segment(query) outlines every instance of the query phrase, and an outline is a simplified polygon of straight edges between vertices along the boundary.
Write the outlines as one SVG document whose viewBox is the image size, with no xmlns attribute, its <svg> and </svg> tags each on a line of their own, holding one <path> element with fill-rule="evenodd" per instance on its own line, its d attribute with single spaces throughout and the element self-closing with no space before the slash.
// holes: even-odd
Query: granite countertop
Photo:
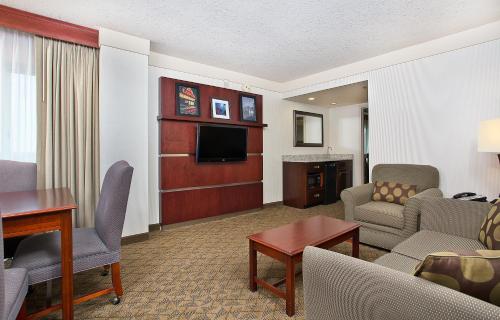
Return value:
<svg viewBox="0 0 500 320">
<path fill-rule="evenodd" d="M 287 162 L 327 162 L 332 161 L 349 160 L 353 160 L 353 154 L 308 154 L 304 155 L 282 155 L 282 161 Z"/>
</svg>

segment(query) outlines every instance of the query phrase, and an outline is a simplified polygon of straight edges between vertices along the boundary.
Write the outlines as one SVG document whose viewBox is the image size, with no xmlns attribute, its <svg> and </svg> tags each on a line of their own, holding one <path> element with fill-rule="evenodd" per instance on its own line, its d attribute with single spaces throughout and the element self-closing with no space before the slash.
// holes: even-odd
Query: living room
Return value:
<svg viewBox="0 0 500 320">
<path fill-rule="evenodd" d="M 500 191 L 500 5 L 495 1 L 345 1 L 310 3 L 295 1 L 284 4 L 262 2 L 84 1 L 17 1 L 2 1 L 0 20 L 1 95 L 0 196 L 4 238 L 4 318 L 123 319 L 387 319 L 440 318 L 487 319 L 500 318 L 499 237 L 495 232 L 495 203 Z M 443 252 L 448 252 L 448 278 L 430 277 L 433 258 L 446 262 Z M 455 271 L 457 258 L 483 261 L 468 273 Z M 484 281 L 485 265 L 493 265 L 493 275 Z M 482 275 L 484 288 L 472 282 Z"/>
</svg>

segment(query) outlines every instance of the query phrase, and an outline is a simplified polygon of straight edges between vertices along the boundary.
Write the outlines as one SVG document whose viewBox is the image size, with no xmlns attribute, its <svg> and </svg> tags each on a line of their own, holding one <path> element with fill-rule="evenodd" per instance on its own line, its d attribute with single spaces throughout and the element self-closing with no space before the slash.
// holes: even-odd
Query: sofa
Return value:
<svg viewBox="0 0 500 320">
<path fill-rule="evenodd" d="M 389 250 L 416 232 L 418 224 L 418 211 L 413 202 L 412 198 L 431 197 L 443 197 L 442 193 L 439 189 L 439 172 L 435 167 L 424 165 L 400 164 L 381 164 L 374 166 L 372 172 L 372 181 L 398 182 L 404 184 L 416 185 L 417 194 L 408 200 L 405 205 L 401 205 L 382 201 L 372 201 L 374 182 L 342 190 L 341 197 L 345 207 L 345 220 L 361 223 L 360 242 Z"/>
<path fill-rule="evenodd" d="M 448 288 L 414 276 L 414 269 L 429 253 L 447 251 L 463 251 L 487 249 L 477 240 L 482 221 L 491 208 L 492 204 L 448 199 L 422 198 L 416 201 L 421 214 L 421 226 L 419 231 L 393 248 L 391 252 L 380 257 L 372 263 L 330 251 L 308 246 L 304 251 L 303 260 L 304 302 L 306 319 L 382 320 L 417 319 L 463 320 L 470 319 L 480 320 L 500 319 L 500 307 Z"/>
</svg>

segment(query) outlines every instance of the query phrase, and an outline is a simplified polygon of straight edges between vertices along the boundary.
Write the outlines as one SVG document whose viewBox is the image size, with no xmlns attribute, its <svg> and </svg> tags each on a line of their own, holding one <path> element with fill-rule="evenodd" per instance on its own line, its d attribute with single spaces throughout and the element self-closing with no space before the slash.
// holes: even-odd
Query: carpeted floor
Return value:
<svg viewBox="0 0 500 320">
<path fill-rule="evenodd" d="M 343 218 L 343 207 L 342 202 L 328 206 L 319 206 L 304 210 L 278 205 L 254 212 L 229 218 L 154 232 L 148 241 L 127 245 L 122 248 L 122 280 L 125 293 L 120 304 L 115 306 L 108 302 L 110 295 L 75 306 L 75 319 L 291 319 L 285 315 L 285 302 L 260 287 L 254 294 L 248 290 L 248 242 L 245 236 L 318 214 Z M 102 277 L 97 269 L 75 275 L 75 289 L 76 295 L 93 291 L 110 286 L 111 276 Z M 258 254 L 258 276 L 270 280 L 278 280 L 284 277 L 284 266 L 280 263 Z M 44 305 L 45 285 L 37 285 L 28 299 L 29 310 Z M 296 314 L 293 319 L 304 319 L 302 279 L 299 275 L 296 280 Z M 361 245 L 360 250 L 360 258 L 371 261 L 382 255 L 384 251 Z M 347 243 L 333 247 L 335 251 L 350 254 L 351 245 Z M 48 319 L 58 319 L 61 315 L 55 312 Z M 58 284 L 55 284 L 54 295 L 58 295 L 59 291 Z"/>
</svg>

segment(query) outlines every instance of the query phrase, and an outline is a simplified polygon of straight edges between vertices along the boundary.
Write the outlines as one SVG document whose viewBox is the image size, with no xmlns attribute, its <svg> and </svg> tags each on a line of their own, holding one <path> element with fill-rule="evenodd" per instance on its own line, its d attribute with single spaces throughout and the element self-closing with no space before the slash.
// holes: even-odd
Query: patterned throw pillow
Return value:
<svg viewBox="0 0 500 320">
<path fill-rule="evenodd" d="M 438 252 L 430 254 L 416 267 L 415 276 L 420 277 L 433 282 L 461 292 L 496 305 L 500 307 L 500 250 L 477 250 L 470 252 L 461 254 L 453 252 Z"/>
<path fill-rule="evenodd" d="M 395 182 L 375 181 L 374 186 L 374 192 L 373 190 L 372 200 L 377 201 L 382 201 L 404 205 L 408 199 L 416 194 L 416 185 L 403 184 Z"/>
<path fill-rule="evenodd" d="M 500 204 L 498 201 L 492 207 L 488 213 L 485 217 L 479 232 L 479 239 L 488 249 L 493 250 L 500 250 Z"/>
</svg>

